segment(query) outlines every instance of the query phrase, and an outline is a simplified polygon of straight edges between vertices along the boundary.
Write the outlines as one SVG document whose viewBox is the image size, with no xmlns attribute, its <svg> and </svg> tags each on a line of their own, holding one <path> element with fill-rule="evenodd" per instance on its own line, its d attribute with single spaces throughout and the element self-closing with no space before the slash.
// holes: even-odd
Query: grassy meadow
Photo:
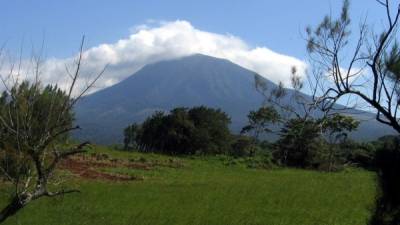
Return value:
<svg viewBox="0 0 400 225">
<path fill-rule="evenodd" d="M 85 178 L 76 173 L 60 169 L 60 173 L 64 173 L 69 182 L 61 185 L 78 188 L 83 192 L 54 199 L 41 199 L 32 203 L 18 214 L 7 221 L 6 225 L 18 224 L 35 225 L 70 225 L 74 224 L 97 225 L 118 225 L 199 224 L 218 224 L 241 225 L 247 224 L 294 225 L 354 225 L 365 224 L 368 219 L 373 202 L 375 193 L 374 174 L 363 170 L 351 169 L 336 173 L 329 173 L 291 169 L 255 169 L 249 168 L 239 160 L 234 161 L 225 157 L 173 157 L 153 154 L 131 153 L 113 150 L 103 147 L 97 147 L 85 155 L 84 159 L 105 162 L 101 167 L 90 168 L 101 173 L 133 178 L 128 181 L 105 179 L 91 179 Z M 0 207 L 5 204 L 6 188 L 4 184 L 0 192 Z M 102 159 L 94 159 L 99 155 L 107 156 Z"/>
</svg>

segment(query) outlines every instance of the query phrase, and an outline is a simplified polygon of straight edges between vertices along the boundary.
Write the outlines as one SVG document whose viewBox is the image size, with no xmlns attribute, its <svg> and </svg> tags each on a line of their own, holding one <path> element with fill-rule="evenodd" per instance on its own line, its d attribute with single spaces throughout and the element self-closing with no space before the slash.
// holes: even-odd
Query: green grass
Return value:
<svg viewBox="0 0 400 225">
<path fill-rule="evenodd" d="M 164 224 L 224 224 L 235 225 L 256 224 L 279 225 L 355 225 L 366 224 L 374 198 L 375 187 L 373 173 L 353 169 L 338 173 L 327 173 L 290 169 L 275 169 L 271 170 L 249 169 L 242 165 L 226 166 L 223 159 L 217 157 L 175 158 L 153 154 L 128 153 L 109 150 L 105 148 L 95 148 L 95 152 L 105 152 L 114 158 L 122 158 L 152 162 L 179 162 L 184 167 L 176 168 L 159 165 L 148 171 L 124 168 L 103 168 L 104 171 L 143 177 L 141 181 L 119 182 L 73 180 L 73 186 L 78 186 L 82 192 L 55 199 L 42 199 L 32 203 L 16 216 L 8 220 L 6 224 L 53 225 L 79 224 L 104 225 L 147 224 L 151 225 Z M 5 200 L 4 192 L 0 192 L 0 200 Z"/>
</svg>

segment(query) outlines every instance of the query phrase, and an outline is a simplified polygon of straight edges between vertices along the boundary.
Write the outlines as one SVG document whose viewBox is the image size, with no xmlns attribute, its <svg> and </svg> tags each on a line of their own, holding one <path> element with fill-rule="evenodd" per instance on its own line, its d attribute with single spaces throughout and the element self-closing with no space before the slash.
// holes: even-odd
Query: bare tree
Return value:
<svg viewBox="0 0 400 225">
<path fill-rule="evenodd" d="M 360 23 L 356 38 L 353 39 L 351 31 L 351 21 L 349 15 L 349 1 L 345 0 L 340 17 L 336 19 L 331 16 L 326 16 L 316 29 L 307 28 L 307 48 L 311 64 L 313 68 L 313 78 L 318 88 L 315 100 L 324 111 L 333 109 L 339 101 L 348 107 L 353 107 L 360 102 L 366 103 L 367 107 L 376 110 L 376 119 L 380 122 L 390 126 L 400 133 L 400 125 L 397 113 L 400 105 L 400 49 L 396 40 L 400 13 L 400 2 L 394 8 L 389 0 L 377 0 L 378 4 L 383 7 L 386 18 L 386 25 L 378 35 L 365 20 Z M 347 103 L 350 98 L 354 105 Z"/>
<path fill-rule="evenodd" d="M 12 189 L 10 200 L 6 206 L 0 211 L 0 224 L 31 202 L 42 197 L 53 197 L 78 192 L 79 190 L 60 187 L 59 182 L 59 176 L 55 171 L 60 161 L 68 157 L 85 151 L 90 143 L 86 142 L 74 145 L 66 145 L 63 141 L 71 131 L 79 129 L 79 126 L 73 125 L 73 107 L 89 90 L 104 72 L 105 68 L 86 83 L 81 90 L 76 90 L 82 78 L 80 73 L 82 64 L 84 40 L 83 36 L 78 56 L 75 61 L 73 74 L 67 69 L 69 84 L 67 90 L 62 90 L 55 85 L 42 86 L 40 75 L 41 57 L 34 58 L 34 79 L 30 81 L 24 81 L 19 78 L 20 74 L 21 60 L 17 66 L 12 66 L 8 75 L 1 74 L 1 80 L 4 84 L 5 90 L 1 96 L 0 113 L 0 160 L 4 160 L 0 164 L 0 173 Z"/>
<path fill-rule="evenodd" d="M 280 122 L 294 118 L 305 120 L 310 119 L 314 119 L 329 116 L 330 111 L 329 110 L 322 112 L 314 100 L 318 90 L 317 83 L 310 79 L 303 79 L 298 73 L 297 68 L 293 66 L 291 70 L 291 78 L 290 87 L 287 89 L 281 81 L 276 87 L 271 88 L 260 75 L 255 74 L 255 89 L 263 96 L 264 102 L 262 103 L 263 107 L 272 107 L 277 109 L 282 117 Z M 304 94 L 304 87 L 311 91 L 311 96 Z"/>
<path fill-rule="evenodd" d="M 360 107 L 360 103 L 375 111 L 376 120 L 393 128 L 399 135 L 400 131 L 400 121 L 398 113 L 400 106 L 400 48 L 398 42 L 398 33 L 400 14 L 400 2 L 387 0 L 376 0 L 378 7 L 382 8 L 385 18 L 378 31 L 368 24 L 366 19 L 361 22 L 355 35 L 351 33 L 351 21 L 349 15 L 349 1 L 345 0 L 343 6 L 341 14 L 338 18 L 334 18 L 330 15 L 325 17 L 315 29 L 307 28 L 307 49 L 310 57 L 310 63 L 313 69 L 313 80 L 317 84 L 318 90 L 314 100 L 325 112 L 335 108 L 339 102 L 347 108 Z M 400 224 L 400 183 L 398 177 L 400 172 L 398 143 L 391 147 L 378 152 L 376 156 L 379 192 L 374 213 L 369 224 Z M 349 105 L 349 100 L 354 103 Z"/>
</svg>

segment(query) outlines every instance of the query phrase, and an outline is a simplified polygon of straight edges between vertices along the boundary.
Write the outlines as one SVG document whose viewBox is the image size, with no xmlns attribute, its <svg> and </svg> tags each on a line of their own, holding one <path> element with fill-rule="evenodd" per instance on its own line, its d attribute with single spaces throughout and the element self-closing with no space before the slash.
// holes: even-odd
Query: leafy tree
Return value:
<svg viewBox="0 0 400 225">
<path fill-rule="evenodd" d="M 74 92 L 80 77 L 80 68 L 82 56 L 83 39 L 74 74 L 70 74 L 71 82 L 65 92 L 55 85 L 42 86 L 40 80 L 40 60 L 35 61 L 35 79 L 31 82 L 26 81 L 20 82 L 20 77 L 14 77 L 9 84 L 10 77 L 0 76 L 6 89 L 0 97 L 0 172 L 7 181 L 12 184 L 12 190 L 9 194 L 9 200 L 7 204 L 0 212 L 0 224 L 33 201 L 43 197 L 53 197 L 71 193 L 78 192 L 78 190 L 58 187 L 52 184 L 59 182 L 60 177 L 54 172 L 60 161 L 68 157 L 85 151 L 86 142 L 76 145 L 64 145 L 70 131 L 80 128 L 73 125 L 73 114 L 72 110 L 77 101 L 84 95 L 101 75 L 101 73 L 78 93 Z"/>
<path fill-rule="evenodd" d="M 169 154 L 193 154 L 197 152 L 208 154 L 212 154 L 223 153 L 227 151 L 230 145 L 231 135 L 228 126 L 230 122 L 229 118 L 225 113 L 218 109 L 213 109 L 202 106 L 190 109 L 184 108 L 176 108 L 171 110 L 169 114 L 158 112 L 146 120 L 142 125 L 137 138 L 137 142 L 140 148 L 145 151 L 156 151 Z"/>
<path fill-rule="evenodd" d="M 210 108 L 202 106 L 191 108 L 188 112 L 189 118 L 193 123 L 195 127 L 194 137 L 191 144 L 193 148 L 202 152 L 212 154 L 226 153 L 230 149 L 231 134 L 229 129 L 229 125 L 231 121 L 228 115 L 224 112 L 219 109 Z"/>
<path fill-rule="evenodd" d="M 268 85 L 261 79 L 255 77 L 256 87 L 257 91 L 264 96 L 263 108 L 275 108 L 279 109 L 279 115 L 278 120 L 272 120 L 275 122 L 282 122 L 284 123 L 280 133 L 280 137 L 276 144 L 277 150 L 273 156 L 284 165 L 305 168 L 315 168 L 320 166 L 324 162 L 326 153 L 326 145 L 323 136 L 323 130 L 321 126 L 322 118 L 327 118 L 328 114 L 320 113 L 317 105 L 313 104 L 313 99 L 300 92 L 304 85 L 303 81 L 297 73 L 297 69 L 293 66 L 291 77 L 291 90 L 286 89 L 282 83 L 272 90 L 268 89 Z M 310 89 L 314 88 L 310 82 Z"/>
<path fill-rule="evenodd" d="M 174 108 L 170 114 L 164 117 L 163 121 L 162 132 L 165 136 L 160 140 L 161 144 L 160 149 L 166 153 L 173 154 L 193 154 L 195 150 L 191 145 L 192 138 L 194 134 L 195 130 L 194 124 L 190 119 L 187 112 L 187 108 Z"/>
<path fill-rule="evenodd" d="M 134 123 L 124 129 L 124 149 L 127 150 L 132 149 L 137 147 L 136 139 L 137 139 L 139 129 L 140 129 L 138 125 L 135 123 Z"/>
<path fill-rule="evenodd" d="M 137 140 L 136 140 L 138 144 L 140 149 L 143 151 L 154 151 L 157 149 L 162 149 L 163 147 L 162 143 L 159 142 L 164 138 L 164 134 L 162 133 L 163 125 L 163 121 L 165 116 L 164 112 L 158 111 L 159 112 L 155 112 L 152 116 L 148 118 L 142 123 L 140 131 L 139 131 L 137 136 Z"/>
<path fill-rule="evenodd" d="M 328 171 L 332 171 L 336 159 L 340 158 L 341 151 L 339 148 L 338 144 L 346 140 L 349 132 L 353 131 L 353 130 L 357 129 L 358 125 L 359 125 L 359 121 L 354 120 L 353 117 L 347 116 L 340 114 L 336 114 L 323 118 L 320 122 L 323 130 L 327 137 L 329 145 L 328 167 Z"/>
<path fill-rule="evenodd" d="M 320 127 L 317 121 L 310 119 L 305 120 L 297 118 L 289 119 L 281 130 L 281 136 L 277 143 L 277 147 L 278 149 L 275 155 L 275 157 L 279 159 L 282 164 L 289 166 L 305 168 L 317 167 L 317 158 L 319 155 L 321 150 L 318 145 L 321 137 L 321 132 Z"/>
<path fill-rule="evenodd" d="M 280 115 L 279 114 L 275 109 L 274 107 L 268 106 L 264 106 L 255 111 L 250 111 L 250 112 L 247 117 L 248 117 L 248 125 L 242 128 L 241 134 L 242 133 L 248 133 L 252 132 L 253 136 L 257 141 L 258 139 L 260 134 L 264 133 L 268 133 L 272 130 L 268 127 L 271 125 L 278 123 L 280 119 Z"/>
<path fill-rule="evenodd" d="M 352 117 L 341 114 L 336 114 L 329 116 L 322 119 L 320 120 L 322 128 L 328 135 L 331 143 L 336 143 L 336 142 L 347 138 L 349 132 L 350 132 L 354 130 L 358 128 L 359 122 Z"/>
</svg>

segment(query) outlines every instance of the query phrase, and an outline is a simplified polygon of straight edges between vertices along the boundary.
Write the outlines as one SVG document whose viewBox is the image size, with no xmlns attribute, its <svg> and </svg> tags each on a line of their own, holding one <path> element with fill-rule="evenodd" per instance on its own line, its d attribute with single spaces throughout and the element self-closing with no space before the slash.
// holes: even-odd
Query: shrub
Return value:
<svg viewBox="0 0 400 225">
<path fill-rule="evenodd" d="M 257 147 L 255 143 L 254 139 L 246 136 L 238 136 L 234 141 L 229 152 L 230 155 L 236 157 L 243 157 L 254 156 L 254 155 L 256 151 Z"/>
</svg>

